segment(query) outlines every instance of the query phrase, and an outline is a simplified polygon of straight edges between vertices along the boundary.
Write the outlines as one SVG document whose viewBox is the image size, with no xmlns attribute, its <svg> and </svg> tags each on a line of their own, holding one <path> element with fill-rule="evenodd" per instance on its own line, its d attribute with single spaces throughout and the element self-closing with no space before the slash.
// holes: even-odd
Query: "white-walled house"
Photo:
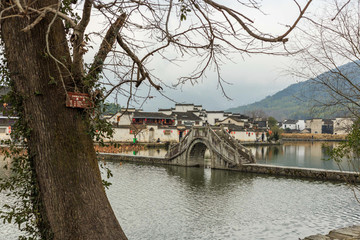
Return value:
<svg viewBox="0 0 360 240">
<path fill-rule="evenodd" d="M 114 132 L 113 137 L 110 141 L 119 142 L 133 142 L 136 137 L 136 142 L 145 143 L 154 143 L 158 141 L 163 142 L 178 142 L 179 138 L 179 133 L 175 126 L 165 128 L 158 125 L 141 125 L 144 127 L 130 127 L 122 126 L 114 128 Z"/>
<path fill-rule="evenodd" d="M 334 120 L 333 127 L 333 134 L 341 135 L 344 134 L 348 134 L 351 129 L 351 128 L 354 123 L 353 119 L 349 118 L 337 118 Z"/>
<path fill-rule="evenodd" d="M 133 108 L 125 110 L 121 110 L 121 111 L 115 114 L 106 120 L 114 126 L 126 125 L 130 125 L 132 121 L 133 116 L 136 111 L 138 111 Z"/>
<path fill-rule="evenodd" d="M 169 109 L 158 109 L 158 112 L 168 115 L 171 115 L 173 110 L 175 109 L 171 108 Z"/>
<path fill-rule="evenodd" d="M 18 118 L 18 117 L 0 116 L 0 140 L 8 140 L 10 139 L 11 129 L 12 131 L 12 126 Z"/>
<path fill-rule="evenodd" d="M 259 140 L 259 134 L 252 130 L 242 130 L 238 131 L 230 131 L 229 133 L 233 138 L 242 142 L 257 142 L 255 141 Z M 265 142 L 266 140 L 266 133 L 264 136 Z"/>
<path fill-rule="evenodd" d="M 282 124 L 281 128 L 284 129 L 296 130 L 297 129 L 296 122 L 297 124 L 297 120 L 284 120 L 282 123 Z"/>
<path fill-rule="evenodd" d="M 214 124 L 218 121 L 221 121 L 225 119 L 224 112 L 222 111 L 206 111 L 206 116 L 205 120 L 208 124 L 212 125 L 216 125 Z"/>
<path fill-rule="evenodd" d="M 191 111 L 195 110 L 195 105 L 193 104 L 175 104 L 175 110 L 174 108 L 173 112 L 184 112 Z"/>
<path fill-rule="evenodd" d="M 223 125 L 224 130 L 226 130 L 233 138 L 242 142 L 250 142 L 263 141 L 267 141 L 266 132 L 264 131 L 256 131 L 252 129 L 246 129 L 242 127 L 233 124 L 229 124 L 227 125 Z"/>
<path fill-rule="evenodd" d="M 218 120 L 216 123 L 216 125 L 229 124 L 233 124 L 238 126 L 245 127 L 245 123 L 249 123 L 248 122 L 249 117 L 242 115 L 236 116 L 238 115 L 235 115 L 227 117 L 226 118 L 222 120 Z"/>
<path fill-rule="evenodd" d="M 179 140 L 178 132 L 174 124 L 175 120 L 173 116 L 157 112 L 139 112 L 136 111 L 132 112 L 128 112 L 116 114 L 111 118 L 113 125 L 114 134 L 112 139 L 105 139 L 105 141 L 124 142 L 133 142 L 135 138 L 137 142 L 144 142 L 142 143 L 151 142 L 175 142 Z"/>
<path fill-rule="evenodd" d="M 185 112 L 176 112 L 174 111 L 171 116 L 175 119 L 175 125 L 178 126 L 185 126 L 189 127 L 194 126 L 202 126 L 203 124 L 203 119 L 196 115 L 191 111 Z"/>
<path fill-rule="evenodd" d="M 297 130 L 301 131 L 305 129 L 305 120 L 297 120 L 296 125 L 296 130 Z"/>
</svg>

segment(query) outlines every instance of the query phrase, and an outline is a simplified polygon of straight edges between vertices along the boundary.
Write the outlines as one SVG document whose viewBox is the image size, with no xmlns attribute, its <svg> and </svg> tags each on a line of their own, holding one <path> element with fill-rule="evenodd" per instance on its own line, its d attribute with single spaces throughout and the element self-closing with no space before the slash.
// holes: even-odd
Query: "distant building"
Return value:
<svg viewBox="0 0 360 240">
<path fill-rule="evenodd" d="M 333 120 L 329 119 L 323 119 L 322 124 L 322 133 L 325 134 L 333 134 L 334 130 L 333 132 Z"/>
<path fill-rule="evenodd" d="M 106 118 L 113 126 L 114 130 L 114 135 L 112 139 L 107 139 L 107 141 L 126 142 L 131 142 L 135 141 L 142 142 L 153 142 L 157 141 L 166 142 L 164 141 L 173 142 L 178 141 L 189 132 L 193 126 L 215 125 L 219 125 L 226 129 L 231 136 L 240 141 L 257 141 L 266 140 L 266 132 L 268 128 L 268 124 L 267 119 L 258 118 L 252 119 L 247 116 L 237 113 L 218 111 L 207 111 L 201 105 L 187 104 L 175 104 L 175 108 L 159 109 L 158 112 L 146 112 L 132 108 L 125 110 Z"/>
<path fill-rule="evenodd" d="M 281 128 L 284 129 L 297 130 L 297 120 L 293 120 L 287 119 L 289 120 L 284 120 L 282 123 L 282 124 Z"/>
<path fill-rule="evenodd" d="M 268 124 L 268 119 L 266 118 L 254 118 L 253 123 L 253 128 L 255 128 L 261 130 L 267 131 L 269 127 Z"/>
<path fill-rule="evenodd" d="M 297 120 L 296 125 L 296 130 L 303 131 L 306 127 L 305 120 Z"/>
<path fill-rule="evenodd" d="M 333 134 L 341 135 L 344 134 L 348 134 L 351 130 L 353 123 L 354 125 L 354 120 L 350 118 L 337 118 L 334 120 L 333 127 Z"/>
<path fill-rule="evenodd" d="M 245 128 L 245 123 L 249 123 L 248 122 L 249 117 L 243 115 L 241 116 L 230 116 L 225 118 L 224 120 L 220 120 L 216 121 L 216 125 L 232 124 L 238 126 Z"/>
<path fill-rule="evenodd" d="M 188 111 L 189 112 L 175 112 L 175 110 L 172 114 L 172 117 L 177 120 L 175 120 L 176 122 L 175 121 L 176 126 L 185 126 L 189 127 L 196 126 L 202 126 L 203 124 L 203 119 L 196 115 L 192 112 Z"/>
<path fill-rule="evenodd" d="M 175 104 L 175 109 L 172 111 L 177 112 L 185 112 L 195 110 L 195 105 L 193 104 Z"/>
<path fill-rule="evenodd" d="M 227 124 L 229 125 L 224 125 L 224 129 L 228 132 L 231 137 L 242 142 L 251 142 L 260 141 L 261 139 L 262 132 L 256 132 L 255 130 L 251 129 L 246 129 L 242 127 L 232 124 Z M 264 141 L 266 141 L 266 135 L 264 131 Z"/>
<path fill-rule="evenodd" d="M 140 111 L 133 108 L 129 109 L 123 110 L 115 114 L 106 120 L 114 126 L 125 126 L 123 125 L 129 126 L 132 122 L 132 118 L 135 111 Z"/>
<path fill-rule="evenodd" d="M 216 123 L 216 122 L 224 120 L 226 118 L 223 111 L 206 111 L 206 119 L 205 119 L 207 123 L 211 125 L 215 125 Z"/>
<path fill-rule="evenodd" d="M 157 112 L 134 112 L 133 116 L 132 117 L 132 124 L 145 124 L 150 125 L 148 124 L 167 125 L 175 125 L 175 118 L 172 116 Z"/>
<path fill-rule="evenodd" d="M 314 134 L 321 134 L 322 132 L 322 127 L 323 123 L 322 119 L 313 119 L 310 121 L 310 125 L 311 133 Z"/>
</svg>

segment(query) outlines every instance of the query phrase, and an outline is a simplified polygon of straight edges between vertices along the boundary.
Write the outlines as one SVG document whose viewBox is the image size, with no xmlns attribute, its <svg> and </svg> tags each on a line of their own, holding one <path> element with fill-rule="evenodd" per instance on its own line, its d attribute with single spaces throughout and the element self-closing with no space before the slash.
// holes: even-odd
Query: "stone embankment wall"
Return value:
<svg viewBox="0 0 360 240">
<path fill-rule="evenodd" d="M 333 180 L 340 181 L 359 182 L 360 178 L 359 173 L 342 171 L 331 170 L 327 170 L 311 168 L 305 168 L 291 167 L 279 166 L 260 164 L 244 164 L 233 169 L 236 171 L 240 171 L 244 172 L 265 174 L 279 176 L 284 176 L 306 178 L 311 178 L 321 180 Z"/>
<path fill-rule="evenodd" d="M 352 226 L 350 227 L 349 227 L 333 230 L 328 233 L 330 234 L 324 235 L 319 235 L 321 234 L 315 235 L 313 235 L 305 238 L 302 240 L 351 240 L 360 239 L 360 226 Z"/>
<path fill-rule="evenodd" d="M 218 168 L 220 169 L 236 171 L 243 172 L 265 174 L 275 176 L 284 176 L 298 178 L 308 178 L 327 181 L 341 181 L 356 182 L 360 182 L 360 178 L 359 173 L 342 171 L 328 170 L 308 168 L 288 167 L 282 166 L 278 166 L 259 164 L 245 164 L 232 168 Z M 152 164 L 177 165 L 161 157 L 152 157 L 142 156 L 126 155 L 106 153 L 99 153 L 99 159 L 103 160 L 145 163 Z"/>
</svg>

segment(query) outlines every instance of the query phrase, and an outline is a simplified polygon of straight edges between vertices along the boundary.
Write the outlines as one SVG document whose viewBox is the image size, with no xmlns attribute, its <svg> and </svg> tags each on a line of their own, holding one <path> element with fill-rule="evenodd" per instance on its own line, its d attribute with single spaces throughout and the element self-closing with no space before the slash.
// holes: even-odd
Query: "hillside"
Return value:
<svg viewBox="0 0 360 240">
<path fill-rule="evenodd" d="M 306 81 L 293 84 L 271 96 L 269 96 L 257 102 L 250 104 L 226 110 L 232 112 L 238 112 L 244 114 L 248 114 L 251 112 L 261 110 L 265 112 L 268 116 L 272 116 L 279 120 L 288 119 L 303 119 L 320 117 L 323 118 L 330 118 L 342 116 L 348 113 L 338 107 L 324 107 L 324 105 L 319 103 L 328 103 L 332 101 L 327 88 L 321 85 L 317 84 L 311 79 Z M 360 82 L 360 67 L 355 63 L 348 63 L 339 68 L 346 76 L 358 85 Z M 333 74 L 329 72 L 325 72 L 316 78 L 325 78 L 330 79 L 338 84 L 343 86 L 348 92 L 351 88 L 342 82 L 341 79 L 335 78 Z"/>
</svg>

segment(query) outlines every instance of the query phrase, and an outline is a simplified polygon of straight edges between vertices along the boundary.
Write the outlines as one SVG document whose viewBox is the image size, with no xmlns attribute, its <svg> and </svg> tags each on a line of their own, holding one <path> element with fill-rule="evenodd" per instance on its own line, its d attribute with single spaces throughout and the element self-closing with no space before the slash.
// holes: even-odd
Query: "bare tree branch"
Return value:
<svg viewBox="0 0 360 240">
<path fill-rule="evenodd" d="M 105 60 L 112 48 L 115 42 L 116 37 L 119 31 L 123 25 L 127 16 L 124 12 L 111 26 L 107 32 L 103 40 L 97 53 L 94 58 L 94 61 L 91 66 L 87 77 L 91 76 L 93 82 L 97 79 L 98 74 L 102 71 Z"/>
</svg>

